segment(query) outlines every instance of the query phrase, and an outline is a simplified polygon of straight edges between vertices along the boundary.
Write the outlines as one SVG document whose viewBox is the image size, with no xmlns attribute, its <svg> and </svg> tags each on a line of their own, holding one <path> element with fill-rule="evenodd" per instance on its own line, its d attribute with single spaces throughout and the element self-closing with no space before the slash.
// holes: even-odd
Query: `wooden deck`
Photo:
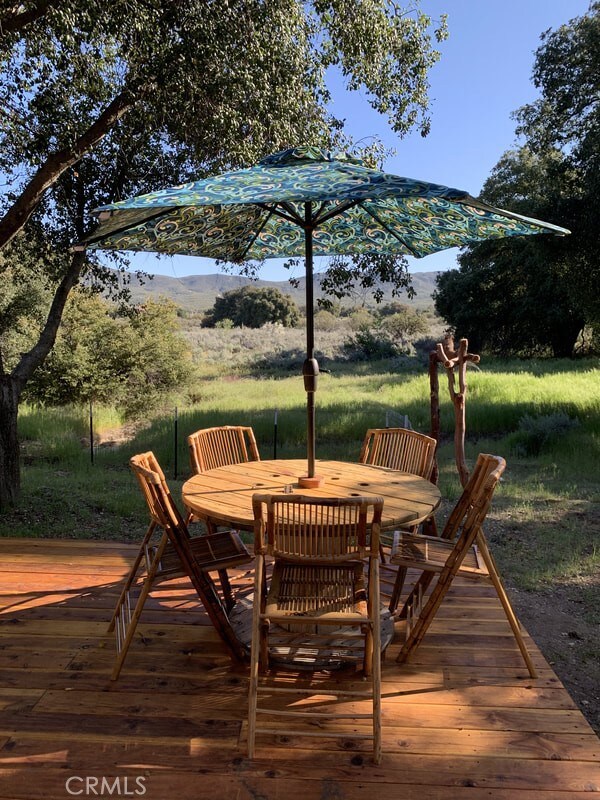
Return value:
<svg viewBox="0 0 600 800">
<path fill-rule="evenodd" d="M 531 643 L 540 678 L 529 679 L 492 589 L 462 581 L 456 585 L 410 666 L 396 665 L 397 643 L 389 647 L 383 673 L 383 761 L 377 768 L 370 761 L 368 745 L 349 739 L 259 741 L 258 758 L 251 763 L 245 756 L 246 678 L 243 670 L 235 670 L 184 581 L 163 587 L 150 599 L 119 682 L 109 681 L 115 645 L 104 631 L 134 548 L 110 543 L 0 539 L 0 798 L 25 800 L 99 796 L 144 797 L 148 800 L 284 800 L 388 798 L 430 800 L 459 797 L 474 800 L 573 800 L 600 791 L 600 742 L 538 649 Z M 237 585 L 249 581 L 249 575 L 239 572 Z"/>
</svg>

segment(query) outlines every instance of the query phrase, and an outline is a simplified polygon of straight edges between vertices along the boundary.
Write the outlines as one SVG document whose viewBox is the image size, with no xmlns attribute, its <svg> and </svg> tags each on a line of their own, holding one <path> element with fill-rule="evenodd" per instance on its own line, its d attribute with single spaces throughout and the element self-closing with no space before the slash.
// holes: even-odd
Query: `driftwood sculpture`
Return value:
<svg viewBox="0 0 600 800">
<path fill-rule="evenodd" d="M 454 406 L 455 422 L 454 442 L 455 448 L 455 458 L 457 469 L 462 486 L 466 486 L 469 476 L 469 472 L 466 465 L 464 448 L 466 424 L 465 414 L 467 385 L 466 380 L 467 363 L 478 364 L 481 356 L 468 353 L 468 339 L 461 339 L 457 350 L 452 336 L 447 336 L 443 343 L 438 343 L 435 350 L 430 353 L 429 367 L 430 387 L 431 422 L 431 435 L 439 444 L 440 434 L 440 421 L 438 365 L 442 364 L 447 374 L 450 397 Z M 436 483 L 439 472 L 436 458 L 432 478 Z M 456 388 L 456 375 L 458 375 L 458 392 Z"/>
</svg>

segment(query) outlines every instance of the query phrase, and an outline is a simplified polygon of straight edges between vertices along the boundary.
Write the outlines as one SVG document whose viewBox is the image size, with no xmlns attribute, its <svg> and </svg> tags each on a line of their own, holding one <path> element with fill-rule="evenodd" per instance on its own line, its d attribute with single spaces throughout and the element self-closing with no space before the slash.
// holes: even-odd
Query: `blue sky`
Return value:
<svg viewBox="0 0 600 800">
<path fill-rule="evenodd" d="M 588 11 L 589 0 L 422 0 L 421 9 L 435 19 L 443 13 L 448 13 L 449 38 L 439 46 L 442 58 L 430 73 L 431 133 L 423 139 L 417 132 L 401 140 L 389 130 L 384 119 L 372 111 L 364 95 L 346 92 L 341 85 L 332 85 L 335 114 L 346 119 L 349 132 L 357 140 L 379 135 L 386 146 L 397 151 L 384 165 L 385 171 L 464 189 L 476 196 L 503 152 L 515 144 L 515 125 L 510 114 L 522 105 L 535 99 L 537 92 L 531 81 L 534 53 L 540 43 L 540 34 L 549 28 L 555 28 Z M 150 254 L 137 254 L 132 261 L 132 268 L 178 277 L 194 274 L 209 274 L 218 271 L 211 260 L 188 257 L 158 258 Z M 444 270 L 456 266 L 456 249 L 418 259 L 410 259 L 410 271 Z M 261 269 L 260 278 L 284 281 L 289 275 L 278 260 L 270 260 Z M 326 269 L 326 259 L 316 259 L 316 271 Z"/>
</svg>

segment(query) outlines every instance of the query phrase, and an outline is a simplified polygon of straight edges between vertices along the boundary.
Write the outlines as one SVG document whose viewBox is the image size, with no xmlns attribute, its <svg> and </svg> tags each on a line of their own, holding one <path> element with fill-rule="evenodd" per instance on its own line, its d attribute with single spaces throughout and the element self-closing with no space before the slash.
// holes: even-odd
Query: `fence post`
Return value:
<svg viewBox="0 0 600 800">
<path fill-rule="evenodd" d="M 273 449 L 273 458 L 277 460 L 277 449 L 278 427 L 278 410 L 276 409 L 274 413 L 274 426 Z"/>
<path fill-rule="evenodd" d="M 177 480 L 178 470 L 178 410 L 176 406 L 174 410 L 174 480 Z"/>
<path fill-rule="evenodd" d="M 91 399 L 89 402 L 89 431 L 90 449 L 90 453 L 91 463 L 94 464 L 94 452 L 93 429 L 93 405 Z"/>
</svg>

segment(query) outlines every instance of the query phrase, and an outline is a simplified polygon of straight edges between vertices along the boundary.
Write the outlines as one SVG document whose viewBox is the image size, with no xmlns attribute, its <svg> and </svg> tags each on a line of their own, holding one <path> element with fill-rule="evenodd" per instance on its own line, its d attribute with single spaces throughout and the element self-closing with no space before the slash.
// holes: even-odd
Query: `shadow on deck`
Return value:
<svg viewBox="0 0 600 800">
<path fill-rule="evenodd" d="M 534 643 L 528 639 L 540 677 L 529 679 L 493 588 L 457 580 L 439 615 L 409 665 L 395 663 L 402 632 L 399 624 L 383 665 L 383 761 L 377 768 L 370 760 L 369 744 L 351 738 L 311 739 L 285 736 L 259 740 L 256 761 L 246 759 L 247 676 L 242 668 L 234 668 L 185 581 L 163 585 L 150 597 L 119 681 L 113 684 L 109 678 L 114 658 L 114 641 L 106 635 L 107 623 L 135 548 L 126 545 L 77 541 L 0 539 L 0 798 L 26 800 L 100 796 L 144 797 L 148 800 L 258 800 L 337 800 L 381 796 L 405 800 L 461 797 L 494 800 L 571 800 L 600 790 L 600 742 Z M 250 573 L 239 571 L 235 584 L 249 584 Z M 344 721 L 350 734 L 357 723 Z"/>
</svg>

